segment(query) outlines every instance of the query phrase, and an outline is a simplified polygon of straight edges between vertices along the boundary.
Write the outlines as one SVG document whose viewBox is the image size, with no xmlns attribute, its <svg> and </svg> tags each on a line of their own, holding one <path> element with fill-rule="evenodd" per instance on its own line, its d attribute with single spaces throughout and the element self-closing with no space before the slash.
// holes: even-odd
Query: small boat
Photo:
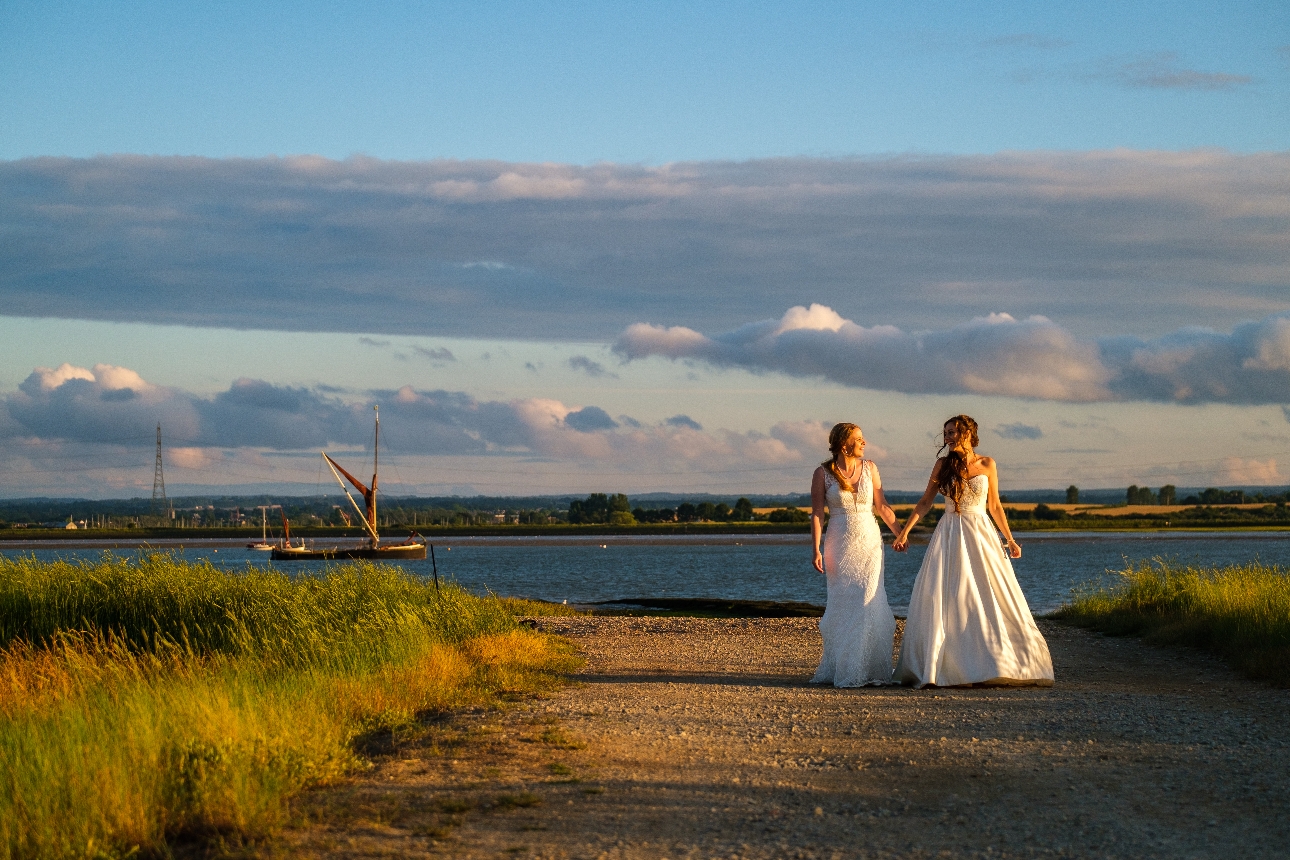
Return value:
<svg viewBox="0 0 1290 860">
<path fill-rule="evenodd" d="M 411 532 L 406 540 L 397 544 L 382 544 L 376 528 L 376 495 L 378 483 L 379 448 L 379 407 L 373 407 L 376 411 L 373 474 L 370 488 L 349 473 L 323 451 L 322 456 L 356 511 L 368 534 L 365 544 L 353 547 L 306 547 L 303 542 L 296 546 L 291 543 L 287 521 L 284 514 L 284 537 L 282 543 L 272 547 L 272 560 L 311 560 L 359 559 L 382 560 L 426 559 L 427 555 L 427 542 L 415 532 Z M 365 505 L 360 508 L 343 481 L 342 476 L 362 494 Z"/>
<path fill-rule="evenodd" d="M 268 506 L 260 506 L 262 513 L 262 538 L 260 542 L 254 542 L 246 544 L 246 548 L 255 551 L 270 551 L 274 549 L 276 545 L 268 540 L 267 535 L 267 510 Z"/>
</svg>

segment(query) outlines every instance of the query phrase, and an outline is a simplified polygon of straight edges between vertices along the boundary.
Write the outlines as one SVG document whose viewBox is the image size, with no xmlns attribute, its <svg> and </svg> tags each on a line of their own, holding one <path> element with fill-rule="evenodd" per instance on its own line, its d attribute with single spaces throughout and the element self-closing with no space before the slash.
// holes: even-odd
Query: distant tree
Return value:
<svg viewBox="0 0 1290 860">
<path fill-rule="evenodd" d="M 1079 488 L 1075 485 L 1071 484 L 1066 490 L 1066 504 L 1079 504 Z"/>
<path fill-rule="evenodd" d="M 676 520 L 676 511 L 670 508 L 658 509 L 644 509 L 640 507 L 636 507 L 632 512 L 633 517 L 640 523 L 655 523 L 672 522 Z"/>
<path fill-rule="evenodd" d="M 709 521 L 717 519 L 716 514 L 716 506 L 710 502 L 701 502 L 696 509 L 696 514 L 700 520 Z"/>
<path fill-rule="evenodd" d="M 691 522 L 695 520 L 697 515 L 697 510 L 694 504 L 688 503 L 679 504 L 676 510 L 677 519 L 682 522 Z"/>
<path fill-rule="evenodd" d="M 1152 505 L 1157 504 L 1157 497 L 1149 487 L 1140 487 L 1132 485 L 1127 489 L 1126 496 L 1127 505 Z"/>
<path fill-rule="evenodd" d="M 723 502 L 718 502 L 714 507 L 714 512 L 713 519 L 719 521 L 727 521 L 731 519 L 731 509 Z"/>
<path fill-rule="evenodd" d="M 1060 520 L 1069 517 L 1068 513 L 1064 510 L 1051 508 L 1045 504 L 1041 503 L 1036 505 L 1033 514 L 1035 519 L 1040 520 Z"/>
<path fill-rule="evenodd" d="M 1245 497 L 1244 491 L 1239 490 L 1224 490 L 1216 488 L 1208 488 L 1200 494 L 1199 503 L 1206 505 L 1239 504 L 1244 503 Z"/>
<path fill-rule="evenodd" d="M 620 526 L 632 526 L 637 525 L 637 520 L 630 511 L 625 511 L 615 510 L 610 513 L 609 520 L 609 525 Z"/>
<path fill-rule="evenodd" d="M 810 521 L 810 517 L 808 513 L 797 508 L 782 508 L 770 512 L 768 519 L 770 522 L 781 523 L 803 524 Z"/>
<path fill-rule="evenodd" d="M 569 514 L 569 522 L 575 524 L 588 524 L 605 523 L 609 521 L 610 507 L 609 497 L 603 493 L 592 493 L 583 501 L 574 500 L 570 503 Z"/>
<path fill-rule="evenodd" d="M 754 513 L 752 503 L 745 497 L 741 497 L 736 503 L 733 509 L 731 519 L 738 521 L 751 521 L 754 517 Z"/>
<path fill-rule="evenodd" d="M 1161 505 L 1172 505 L 1176 504 L 1176 486 L 1167 484 L 1161 487 L 1158 494 L 1158 503 Z"/>
</svg>

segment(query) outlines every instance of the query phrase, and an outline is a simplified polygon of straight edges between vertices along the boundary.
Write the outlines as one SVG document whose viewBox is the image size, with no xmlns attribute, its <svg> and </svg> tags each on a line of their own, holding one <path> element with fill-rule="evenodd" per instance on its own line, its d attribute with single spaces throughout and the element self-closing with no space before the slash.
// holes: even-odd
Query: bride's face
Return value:
<svg viewBox="0 0 1290 860">
<path fill-rule="evenodd" d="M 943 430 L 943 440 L 946 446 L 952 449 L 958 446 L 960 435 L 960 429 L 956 422 L 949 422 L 944 425 Z"/>
<path fill-rule="evenodd" d="M 855 457 L 861 457 L 866 444 L 861 431 L 857 428 L 847 439 L 842 448 L 844 455 Z"/>
</svg>

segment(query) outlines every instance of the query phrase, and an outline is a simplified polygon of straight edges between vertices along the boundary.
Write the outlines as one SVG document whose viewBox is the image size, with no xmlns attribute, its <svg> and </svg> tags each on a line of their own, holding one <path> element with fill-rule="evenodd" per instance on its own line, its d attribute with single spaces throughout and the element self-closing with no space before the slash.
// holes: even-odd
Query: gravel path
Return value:
<svg viewBox="0 0 1290 860">
<path fill-rule="evenodd" d="M 313 793 L 301 807 L 301 822 L 265 853 L 318 856 L 548 857 L 552 858 L 1007 857 L 1286 857 L 1290 849 L 1290 692 L 1245 681 L 1205 654 L 1152 648 L 1132 639 L 1106 638 L 1050 622 L 1039 623 L 1055 659 L 1055 687 L 913 690 L 897 687 L 841 690 L 807 685 L 821 649 L 814 619 L 595 618 L 541 619 L 543 628 L 570 638 L 588 659 L 574 683 L 551 698 L 505 711 L 465 715 L 400 748 L 370 774 L 336 788 Z"/>
</svg>

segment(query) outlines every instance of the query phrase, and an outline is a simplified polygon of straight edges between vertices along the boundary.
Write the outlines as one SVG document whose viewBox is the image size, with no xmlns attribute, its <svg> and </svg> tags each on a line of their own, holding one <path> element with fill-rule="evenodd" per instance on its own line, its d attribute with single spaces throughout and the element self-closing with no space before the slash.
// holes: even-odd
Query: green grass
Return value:
<svg viewBox="0 0 1290 860">
<path fill-rule="evenodd" d="M 1190 645 L 1217 653 L 1250 677 L 1266 680 L 1281 686 L 1290 686 L 1290 572 L 1282 568 L 1255 563 L 1218 568 L 1179 566 L 1158 560 L 1135 565 L 1119 573 L 1120 581 L 1106 588 L 1078 595 L 1073 602 L 1054 613 L 1052 617 L 1115 635 L 1141 635 L 1157 643 Z"/>
<path fill-rule="evenodd" d="M 28 558 L 0 562 L 0 858 L 113 856 L 132 851 L 164 855 L 175 841 L 219 835 L 242 840 L 270 832 L 283 820 L 291 795 L 364 766 L 357 742 L 369 734 L 413 725 L 421 716 L 551 688 L 574 661 L 560 641 L 517 627 L 514 609 L 495 597 L 475 597 L 451 585 L 437 591 L 391 567 L 355 564 L 337 566 L 327 576 L 294 578 L 262 571 L 231 572 L 158 554 L 135 561 L 106 555 L 96 563 L 41 563 Z"/>
</svg>

